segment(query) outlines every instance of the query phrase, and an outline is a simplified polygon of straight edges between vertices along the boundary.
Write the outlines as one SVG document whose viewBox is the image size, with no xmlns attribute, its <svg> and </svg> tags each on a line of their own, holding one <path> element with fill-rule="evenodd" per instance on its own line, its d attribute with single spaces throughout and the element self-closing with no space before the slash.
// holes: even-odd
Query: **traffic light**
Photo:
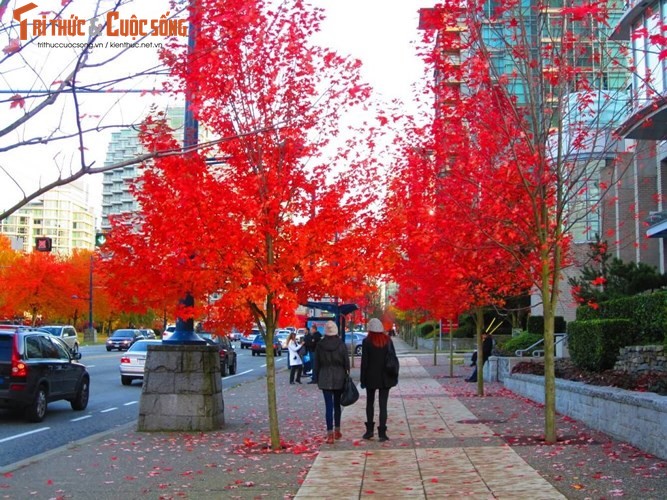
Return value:
<svg viewBox="0 0 667 500">
<path fill-rule="evenodd" d="M 51 252 L 52 248 L 52 239 L 49 237 L 35 237 L 35 250 L 41 252 Z"/>
<path fill-rule="evenodd" d="M 103 233 L 96 233 L 95 240 L 95 247 L 99 247 L 105 244 L 106 242 L 106 235 Z"/>
</svg>

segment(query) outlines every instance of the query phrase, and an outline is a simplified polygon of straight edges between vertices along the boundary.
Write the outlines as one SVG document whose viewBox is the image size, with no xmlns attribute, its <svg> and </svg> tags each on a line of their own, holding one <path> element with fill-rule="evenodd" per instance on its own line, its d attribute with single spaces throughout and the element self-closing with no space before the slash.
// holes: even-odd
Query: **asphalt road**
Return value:
<svg viewBox="0 0 667 500">
<path fill-rule="evenodd" d="M 84 412 L 76 412 L 72 410 L 69 402 L 61 401 L 49 404 L 46 417 L 42 423 L 30 423 L 25 421 L 21 415 L 0 409 L 0 467 L 5 466 L 64 445 L 99 433 L 121 428 L 137 420 L 141 390 L 141 383 L 135 380 L 131 386 L 121 385 L 118 365 L 122 353 L 117 351 L 107 352 L 104 345 L 81 347 L 82 357 L 81 362 L 86 365 L 91 377 L 91 388 L 89 404 Z M 251 350 L 236 348 L 237 356 L 237 373 L 223 378 L 223 391 L 239 385 L 265 376 L 266 359 L 264 355 L 251 357 Z M 286 366 L 287 357 L 283 352 L 283 356 L 275 358 L 278 371 Z"/>
</svg>

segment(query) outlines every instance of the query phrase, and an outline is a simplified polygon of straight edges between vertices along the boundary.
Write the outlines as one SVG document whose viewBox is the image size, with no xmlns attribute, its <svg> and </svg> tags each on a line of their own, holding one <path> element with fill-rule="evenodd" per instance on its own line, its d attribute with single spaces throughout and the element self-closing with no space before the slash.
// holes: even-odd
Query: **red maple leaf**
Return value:
<svg viewBox="0 0 667 500">
<path fill-rule="evenodd" d="M 8 55 L 16 52 L 20 50 L 21 48 L 19 39 L 11 39 L 10 38 L 9 43 L 6 47 L 2 49 L 4 53 Z"/>
<path fill-rule="evenodd" d="M 24 98 L 18 94 L 14 94 L 10 99 L 11 103 L 10 105 L 10 109 L 17 107 L 22 108 L 24 108 L 25 102 Z"/>
</svg>

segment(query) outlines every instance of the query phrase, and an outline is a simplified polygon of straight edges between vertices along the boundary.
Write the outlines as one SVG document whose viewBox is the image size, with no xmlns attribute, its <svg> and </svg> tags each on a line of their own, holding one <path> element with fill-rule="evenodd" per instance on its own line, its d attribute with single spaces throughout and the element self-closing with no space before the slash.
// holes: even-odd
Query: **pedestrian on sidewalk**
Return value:
<svg viewBox="0 0 667 500">
<path fill-rule="evenodd" d="M 324 338 L 317 345 L 315 355 L 316 360 L 314 366 L 315 375 L 319 389 L 322 390 L 325 403 L 325 419 L 327 432 L 326 443 L 333 444 L 335 439 L 339 439 L 343 436 L 340 430 L 342 409 L 340 402 L 346 376 L 349 374 L 350 367 L 348 353 L 345 344 L 338 335 L 337 325 L 332 321 L 327 321 L 324 328 L 325 332 Z"/>
<path fill-rule="evenodd" d="M 493 338 L 491 333 L 486 331 L 482 333 L 483 340 L 482 349 L 481 363 L 483 371 L 484 364 L 491 355 L 493 348 Z M 471 361 L 471 366 L 474 361 L 475 369 L 470 377 L 465 380 L 468 382 L 477 382 L 478 370 L 479 364 L 479 356 L 475 356 L 476 352 L 475 352 Z"/>
<path fill-rule="evenodd" d="M 394 349 L 391 338 L 384 331 L 384 326 L 378 318 L 371 318 L 367 325 L 368 336 L 362 341 L 362 354 L 360 376 L 361 389 L 365 388 L 367 392 L 366 407 L 366 432 L 362 437 L 370 440 L 374 435 L 374 408 L 376 391 L 378 392 L 379 410 L 379 418 L 378 433 L 379 441 L 388 441 L 386 422 L 388 417 L 387 407 L 390 388 L 396 386 L 398 382 L 398 376 L 386 372 L 386 360 L 389 349 Z"/>
<path fill-rule="evenodd" d="M 301 384 L 302 367 L 303 363 L 300 355 L 299 354 L 300 345 L 296 342 L 296 333 L 293 332 L 288 335 L 287 346 L 289 355 L 288 358 L 290 369 L 290 384 L 295 384 L 295 375 L 296 377 L 296 383 Z"/>
<path fill-rule="evenodd" d="M 316 358 L 315 354 L 317 345 L 322 338 L 322 334 L 318 331 L 317 326 L 313 324 L 310 329 L 308 333 L 304 337 L 304 341 L 307 349 L 310 355 L 311 363 L 311 380 L 308 384 L 313 384 L 317 383 L 316 366 Z"/>
</svg>

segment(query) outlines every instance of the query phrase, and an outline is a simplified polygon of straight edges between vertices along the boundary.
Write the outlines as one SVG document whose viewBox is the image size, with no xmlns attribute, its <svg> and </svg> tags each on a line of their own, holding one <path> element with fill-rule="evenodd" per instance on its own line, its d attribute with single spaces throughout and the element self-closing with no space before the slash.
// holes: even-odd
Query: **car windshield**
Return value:
<svg viewBox="0 0 667 500">
<path fill-rule="evenodd" d="M 59 336 L 62 332 L 62 328 L 60 327 L 47 326 L 43 326 L 39 328 L 39 329 L 47 332 L 53 335 Z"/>
<path fill-rule="evenodd" d="M 112 338 L 124 338 L 131 337 L 134 335 L 132 330 L 118 330 L 113 333 Z"/>
<path fill-rule="evenodd" d="M 156 344 L 160 342 L 137 341 L 139 342 L 134 343 L 128 350 L 128 352 L 147 352 L 148 345 L 152 344 Z"/>
<path fill-rule="evenodd" d="M 262 335 L 256 335 L 253 341 L 253 343 L 262 344 L 264 344 L 264 340 Z"/>
<path fill-rule="evenodd" d="M 12 347 L 14 336 L 12 335 L 0 335 L 0 360 L 7 361 L 11 360 Z"/>
</svg>

